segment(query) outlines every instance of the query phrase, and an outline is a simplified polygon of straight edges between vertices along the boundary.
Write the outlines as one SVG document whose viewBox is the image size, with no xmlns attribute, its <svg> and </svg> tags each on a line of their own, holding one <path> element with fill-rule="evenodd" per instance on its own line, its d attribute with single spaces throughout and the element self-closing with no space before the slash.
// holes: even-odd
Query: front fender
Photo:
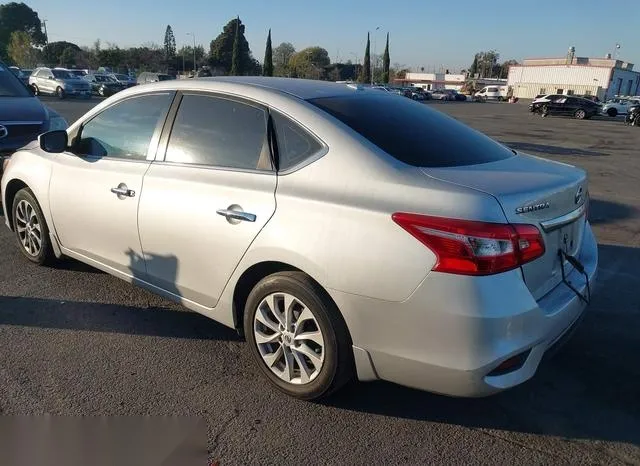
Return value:
<svg viewBox="0 0 640 466">
<path fill-rule="evenodd" d="M 50 158 L 56 156 L 52 154 L 40 154 L 41 150 L 37 149 L 31 151 L 21 150 L 14 153 L 11 158 L 2 177 L 1 188 L 2 203 L 5 213 L 5 223 L 12 230 L 12 209 L 13 197 L 17 191 L 15 188 L 17 183 L 28 187 L 33 193 L 40 206 L 48 226 L 56 255 L 60 254 L 49 202 L 49 184 L 52 172 L 52 164 Z"/>
</svg>

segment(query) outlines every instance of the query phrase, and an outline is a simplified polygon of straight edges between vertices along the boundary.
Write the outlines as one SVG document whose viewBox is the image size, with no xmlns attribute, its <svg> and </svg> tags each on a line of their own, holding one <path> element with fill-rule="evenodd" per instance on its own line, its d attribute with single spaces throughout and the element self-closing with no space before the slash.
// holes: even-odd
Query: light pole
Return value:
<svg viewBox="0 0 640 466">
<path fill-rule="evenodd" d="M 195 34 L 190 32 L 188 32 L 187 34 L 189 37 L 189 35 L 193 37 L 193 68 L 194 76 L 195 78 L 196 70 L 196 49 Z"/>
<path fill-rule="evenodd" d="M 371 83 L 373 86 L 374 74 L 375 70 L 376 50 L 376 46 L 377 36 L 376 31 L 380 30 L 380 26 L 376 27 L 374 32 L 373 34 L 374 38 L 373 59 L 372 61 L 371 59 Z"/>
</svg>

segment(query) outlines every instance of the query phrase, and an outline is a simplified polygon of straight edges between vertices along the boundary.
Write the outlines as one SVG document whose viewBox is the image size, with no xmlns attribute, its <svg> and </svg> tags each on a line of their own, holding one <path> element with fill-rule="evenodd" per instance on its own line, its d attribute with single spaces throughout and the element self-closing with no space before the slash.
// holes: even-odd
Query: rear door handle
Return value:
<svg viewBox="0 0 640 466">
<path fill-rule="evenodd" d="M 255 222 L 256 218 L 256 215 L 242 211 L 233 210 L 229 209 L 220 209 L 216 211 L 216 213 L 227 218 L 227 220 L 233 220 L 242 221 Z"/>
</svg>

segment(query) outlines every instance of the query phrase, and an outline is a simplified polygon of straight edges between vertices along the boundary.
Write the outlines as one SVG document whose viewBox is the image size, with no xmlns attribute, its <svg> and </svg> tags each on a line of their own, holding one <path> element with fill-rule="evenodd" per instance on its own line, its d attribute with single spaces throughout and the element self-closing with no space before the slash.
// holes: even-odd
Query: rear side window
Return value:
<svg viewBox="0 0 640 466">
<path fill-rule="evenodd" d="M 323 147 L 321 143 L 304 129 L 288 118 L 273 110 L 271 113 L 277 137 L 278 158 L 279 164 L 279 170 L 285 171 L 301 163 L 319 153 Z"/>
<path fill-rule="evenodd" d="M 174 163 L 195 164 L 238 169 L 271 170 L 272 166 L 266 126 L 266 111 L 259 107 L 228 99 L 197 94 L 186 94 L 182 99 L 171 133 L 166 153 L 165 161 Z"/>
<path fill-rule="evenodd" d="M 514 155 L 512 151 L 492 139 L 446 115 L 423 104 L 379 93 L 365 91 L 345 96 L 311 99 L 309 102 L 332 115 L 399 161 L 416 167 L 448 167 L 486 163 L 505 159 Z"/>
</svg>

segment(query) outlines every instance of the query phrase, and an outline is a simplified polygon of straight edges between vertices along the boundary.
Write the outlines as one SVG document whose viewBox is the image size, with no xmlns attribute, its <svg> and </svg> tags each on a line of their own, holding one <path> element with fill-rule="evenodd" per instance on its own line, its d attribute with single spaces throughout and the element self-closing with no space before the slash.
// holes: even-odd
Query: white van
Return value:
<svg viewBox="0 0 640 466">
<path fill-rule="evenodd" d="M 483 99 L 484 100 L 496 100 L 501 101 L 506 100 L 507 94 L 507 86 L 487 86 L 475 93 L 475 96 Z"/>
</svg>

